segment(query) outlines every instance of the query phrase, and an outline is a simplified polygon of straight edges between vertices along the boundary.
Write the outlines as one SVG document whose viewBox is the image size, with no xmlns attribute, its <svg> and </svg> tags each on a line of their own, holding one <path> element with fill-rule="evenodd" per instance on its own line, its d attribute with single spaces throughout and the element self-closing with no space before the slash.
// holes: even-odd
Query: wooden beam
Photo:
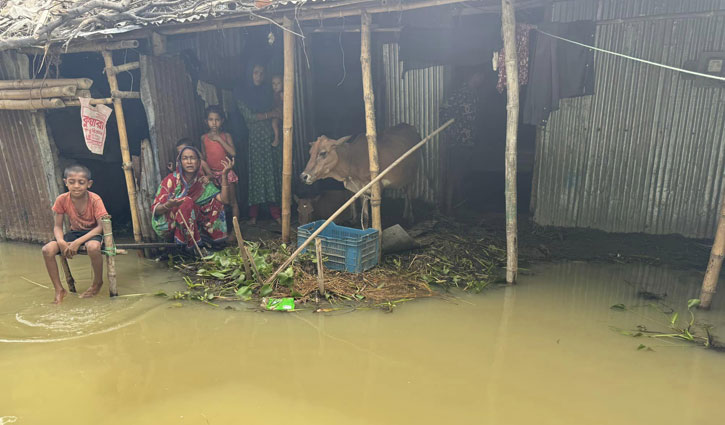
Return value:
<svg viewBox="0 0 725 425">
<path fill-rule="evenodd" d="M 120 41 L 109 42 L 105 41 L 87 42 L 69 45 L 67 48 L 64 48 L 58 43 L 50 47 L 49 51 L 63 54 L 68 53 L 95 52 L 129 49 L 134 49 L 139 47 L 139 40 L 122 40 Z M 21 48 L 19 50 L 24 53 L 42 55 L 48 52 L 43 48 L 37 47 Z"/>
<path fill-rule="evenodd" d="M 97 99 L 91 99 L 90 104 L 92 105 L 105 104 L 109 104 L 113 103 L 113 98 L 101 98 Z M 76 99 L 72 99 L 74 100 L 64 100 L 65 106 L 68 107 L 79 107 L 80 105 L 80 101 Z"/>
<path fill-rule="evenodd" d="M 136 192 L 132 169 L 125 118 L 121 98 L 114 97 L 113 102 L 119 136 L 125 179 L 129 200 L 134 238 L 136 243 L 142 242 L 136 199 Z M 111 52 L 104 49 L 101 53 L 104 59 L 106 69 L 114 66 Z M 115 75 L 106 75 L 112 92 L 118 92 L 118 83 Z"/>
<path fill-rule="evenodd" d="M 370 14 L 365 12 L 361 18 L 361 59 L 364 102 L 366 122 L 366 134 L 368 145 L 369 164 L 370 176 L 371 181 L 377 177 L 379 172 L 375 108 L 371 63 L 371 39 L 370 26 L 372 19 Z M 378 183 L 372 186 L 371 197 L 372 221 L 372 227 L 378 230 L 381 240 L 382 238 L 381 205 L 381 185 Z"/>
<path fill-rule="evenodd" d="M 117 99 L 140 99 L 140 92 L 125 91 L 111 90 L 112 98 Z M 115 75 L 114 73 L 114 77 L 115 79 Z"/>
<path fill-rule="evenodd" d="M 136 69 L 140 69 L 140 62 L 136 61 L 137 62 L 129 62 L 125 64 L 117 66 L 114 66 L 110 68 L 105 68 L 105 72 L 108 73 L 118 74 L 119 73 Z"/>
<path fill-rule="evenodd" d="M 73 85 L 68 86 L 48 87 L 29 89 L 5 90 L 0 90 L 0 100 L 24 100 L 36 98 L 70 97 L 76 95 L 77 90 L 77 86 Z"/>
<path fill-rule="evenodd" d="M 13 80 L 0 80 L 0 89 L 27 89 L 47 87 L 54 87 L 74 85 L 79 89 L 90 89 L 93 83 L 92 79 L 88 78 L 78 78 L 74 79 L 35 79 Z"/>
<path fill-rule="evenodd" d="M 507 92 L 507 120 L 505 162 L 505 184 L 507 259 L 507 265 L 506 280 L 508 284 L 515 284 L 517 277 L 518 265 L 517 216 L 517 189 L 516 185 L 517 171 L 517 133 L 519 117 L 519 89 L 517 57 L 515 12 L 512 0 L 502 0 L 502 34 L 504 43 Z"/>
<path fill-rule="evenodd" d="M 59 98 L 51 98 L 49 99 L 42 98 L 38 99 L 10 100 L 0 100 L 0 110 L 27 110 L 50 109 L 56 109 L 63 108 L 67 105 Z"/>
<path fill-rule="evenodd" d="M 283 114 L 283 159 L 282 182 L 282 238 L 285 243 L 290 243 L 290 235 L 292 191 L 293 128 L 294 108 L 294 89 L 295 55 L 295 36 L 289 31 L 284 31 L 284 59 Z M 291 18 L 285 17 L 284 22 L 285 28 L 292 30 L 293 27 Z"/>
<path fill-rule="evenodd" d="M 299 22 L 306 21 L 341 18 L 349 16 L 360 16 L 365 11 L 370 14 L 407 11 L 423 8 L 462 3 L 470 0 L 427 0 L 418 2 L 397 2 L 393 5 L 371 5 L 366 8 L 356 7 L 334 10 L 317 10 L 313 7 L 307 6 L 312 10 L 302 11 L 295 14 L 295 20 Z M 270 21 L 279 23 L 281 19 L 268 16 L 264 19 L 249 14 L 244 21 L 238 16 L 219 19 L 215 21 L 196 25 L 181 25 L 173 27 L 160 28 L 158 32 L 164 35 L 184 34 L 227 29 L 232 28 L 258 26 L 269 25 Z M 326 9 L 330 9 L 330 5 L 324 5 Z"/>
</svg>

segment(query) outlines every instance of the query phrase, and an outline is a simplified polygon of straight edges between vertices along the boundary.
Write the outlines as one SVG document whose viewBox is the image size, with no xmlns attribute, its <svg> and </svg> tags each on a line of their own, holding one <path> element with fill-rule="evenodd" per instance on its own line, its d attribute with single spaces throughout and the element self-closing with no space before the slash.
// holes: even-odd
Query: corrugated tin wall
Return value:
<svg viewBox="0 0 725 425">
<path fill-rule="evenodd" d="M 410 70 L 403 75 L 403 65 L 398 56 L 399 44 L 384 44 L 383 49 L 383 64 L 385 72 L 385 122 L 386 128 L 401 123 L 408 123 L 417 128 L 422 138 L 439 127 L 439 107 L 443 101 L 444 93 L 444 68 L 439 66 L 416 70 Z M 421 149 L 422 154 L 421 163 L 414 188 L 414 198 L 434 204 L 438 199 L 439 163 L 439 142 L 437 136 Z M 393 195 L 402 196 L 397 193 Z"/>
<path fill-rule="evenodd" d="M 0 238 L 39 242 L 46 242 L 52 239 L 53 215 L 51 211 L 52 204 L 59 193 L 57 161 L 52 140 L 50 139 L 45 123 L 44 112 L 16 111 L 0 110 Z M 28 56 L 9 52 L 0 52 L 0 79 L 14 79 L 29 78 Z"/>
<path fill-rule="evenodd" d="M 604 54 L 597 53 L 595 58 L 596 76 L 595 96 L 562 100 L 561 109 L 552 114 L 537 145 L 534 191 L 534 219 L 538 224 L 574 227 L 587 227 L 616 232 L 642 232 L 656 234 L 678 233 L 691 237 L 712 237 L 715 229 L 725 167 L 725 89 L 698 87 L 694 81 L 683 78 L 679 73 Z M 698 19 L 673 18 L 669 19 L 598 25 L 595 44 L 602 48 L 678 67 L 688 60 L 696 60 L 700 52 L 725 51 L 725 17 Z M 604 20 L 676 13 L 725 9 L 725 0 L 652 0 L 646 1 L 604 0 L 597 2 L 567 2 L 555 4 L 553 18 L 560 21 L 583 19 Z"/>
<path fill-rule="evenodd" d="M 166 163 L 176 161 L 176 142 L 185 136 L 196 142 L 203 131 L 203 109 L 196 97 L 196 90 L 186 70 L 186 66 L 179 56 L 159 57 L 142 55 L 140 59 L 141 65 L 141 95 L 143 104 L 147 114 L 151 142 L 158 161 L 157 167 L 166 175 Z"/>
</svg>

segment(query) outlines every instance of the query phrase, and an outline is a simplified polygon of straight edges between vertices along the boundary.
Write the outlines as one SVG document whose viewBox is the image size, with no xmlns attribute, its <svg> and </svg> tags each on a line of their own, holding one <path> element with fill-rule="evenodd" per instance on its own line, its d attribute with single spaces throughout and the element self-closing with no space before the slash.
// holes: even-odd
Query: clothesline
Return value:
<svg viewBox="0 0 725 425">
<path fill-rule="evenodd" d="M 621 57 L 643 63 L 671 70 L 720 81 L 725 81 L 725 77 L 721 77 L 684 69 L 671 66 L 619 53 L 599 48 L 575 41 L 564 38 L 547 32 L 537 28 L 533 28 L 540 33 L 554 38 L 560 40 L 593 50 Z"/>
</svg>

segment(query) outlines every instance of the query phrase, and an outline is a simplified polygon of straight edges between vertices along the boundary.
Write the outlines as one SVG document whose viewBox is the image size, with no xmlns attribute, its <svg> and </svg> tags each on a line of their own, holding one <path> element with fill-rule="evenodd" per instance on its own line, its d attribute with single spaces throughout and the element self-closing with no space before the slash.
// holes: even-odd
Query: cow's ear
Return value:
<svg viewBox="0 0 725 425">
<path fill-rule="evenodd" d="M 349 135 L 336 140 L 334 143 L 335 146 L 338 146 L 345 143 L 352 138 L 352 135 Z"/>
<path fill-rule="evenodd" d="M 300 200 L 298 196 L 295 194 L 294 196 L 293 194 L 293 198 L 297 204 L 298 203 L 299 203 Z"/>
<path fill-rule="evenodd" d="M 320 136 L 319 136 L 317 140 L 310 142 L 310 146 L 314 145 L 315 143 L 323 141 L 329 138 L 326 137 L 328 136 L 322 135 Z"/>
</svg>

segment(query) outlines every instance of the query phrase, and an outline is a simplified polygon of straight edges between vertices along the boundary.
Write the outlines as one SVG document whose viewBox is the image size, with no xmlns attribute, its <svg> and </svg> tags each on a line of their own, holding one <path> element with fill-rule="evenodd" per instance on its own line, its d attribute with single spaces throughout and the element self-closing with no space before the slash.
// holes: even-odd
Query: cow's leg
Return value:
<svg viewBox="0 0 725 425">
<path fill-rule="evenodd" d="M 366 195 L 362 196 L 361 221 L 361 228 L 364 230 L 368 227 L 369 223 L 369 211 L 370 197 Z"/>
<path fill-rule="evenodd" d="M 406 221 L 409 226 L 412 226 L 414 223 L 414 218 L 412 202 L 412 188 L 408 187 L 405 192 L 404 205 L 404 210 L 403 217 Z"/>
</svg>

